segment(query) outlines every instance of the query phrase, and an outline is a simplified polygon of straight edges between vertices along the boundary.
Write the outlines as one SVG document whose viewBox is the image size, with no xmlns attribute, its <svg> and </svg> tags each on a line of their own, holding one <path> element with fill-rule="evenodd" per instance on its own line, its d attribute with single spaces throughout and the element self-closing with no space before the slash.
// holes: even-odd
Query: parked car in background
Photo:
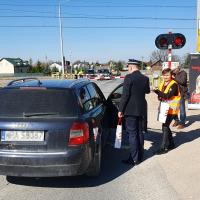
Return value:
<svg viewBox="0 0 200 200">
<path fill-rule="evenodd" d="M 86 79 L 72 80 L 40 80 L 33 78 L 26 78 L 17 80 L 11 82 L 5 87 L 0 90 L 0 174 L 12 176 L 38 177 L 71 176 L 85 174 L 92 176 L 97 176 L 101 169 L 101 164 L 102 148 L 106 142 L 106 136 L 103 131 L 103 123 L 106 107 L 106 101 L 104 96 L 98 86 L 94 83 Z"/>
<path fill-rule="evenodd" d="M 91 79 L 95 79 L 96 76 L 95 71 L 94 69 L 90 69 L 86 70 L 86 78 Z"/>
<path fill-rule="evenodd" d="M 107 69 L 99 69 L 97 72 L 97 78 L 95 79 L 100 80 L 110 80 L 112 77 L 110 71 Z"/>
</svg>

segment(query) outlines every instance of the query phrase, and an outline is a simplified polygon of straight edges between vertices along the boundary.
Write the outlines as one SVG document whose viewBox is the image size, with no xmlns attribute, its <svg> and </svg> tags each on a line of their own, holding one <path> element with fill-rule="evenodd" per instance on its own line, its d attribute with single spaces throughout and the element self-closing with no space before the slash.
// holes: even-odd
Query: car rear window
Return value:
<svg viewBox="0 0 200 200">
<path fill-rule="evenodd" d="M 75 97 L 73 94 L 72 90 L 66 89 L 65 90 L 61 89 L 31 89 L 25 88 L 27 89 L 0 89 L 0 116 L 23 116 L 28 113 L 30 116 L 39 113 L 43 116 L 42 113 L 49 113 L 56 116 L 75 116 L 77 113 L 77 102 Z"/>
</svg>

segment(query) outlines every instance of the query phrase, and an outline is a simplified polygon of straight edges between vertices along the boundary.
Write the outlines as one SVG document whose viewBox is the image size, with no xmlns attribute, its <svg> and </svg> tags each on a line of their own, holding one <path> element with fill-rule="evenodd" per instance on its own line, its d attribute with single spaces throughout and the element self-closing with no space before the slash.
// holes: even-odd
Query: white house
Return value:
<svg viewBox="0 0 200 200">
<path fill-rule="evenodd" d="M 28 69 L 29 63 L 28 65 L 28 61 L 23 61 L 22 59 L 18 58 L 3 58 L 1 59 L 0 60 L 0 74 L 9 74 L 22 73 L 26 73 Z"/>
<path fill-rule="evenodd" d="M 53 63 L 48 67 L 51 69 L 51 70 L 55 68 L 57 68 L 60 73 L 62 70 L 62 65 L 59 63 L 55 63 L 57 62 Z"/>
</svg>

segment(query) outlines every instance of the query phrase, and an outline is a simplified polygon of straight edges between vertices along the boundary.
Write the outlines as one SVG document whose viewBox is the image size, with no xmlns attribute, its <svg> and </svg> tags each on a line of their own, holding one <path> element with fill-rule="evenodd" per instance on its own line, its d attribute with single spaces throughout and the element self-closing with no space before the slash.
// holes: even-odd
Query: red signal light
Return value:
<svg viewBox="0 0 200 200">
<path fill-rule="evenodd" d="M 181 46 L 183 42 L 182 38 L 178 36 L 178 37 L 175 38 L 174 42 L 176 46 Z"/>
<path fill-rule="evenodd" d="M 161 38 L 159 42 L 160 42 L 160 46 L 164 46 L 167 45 L 167 39 L 165 38 Z"/>
</svg>

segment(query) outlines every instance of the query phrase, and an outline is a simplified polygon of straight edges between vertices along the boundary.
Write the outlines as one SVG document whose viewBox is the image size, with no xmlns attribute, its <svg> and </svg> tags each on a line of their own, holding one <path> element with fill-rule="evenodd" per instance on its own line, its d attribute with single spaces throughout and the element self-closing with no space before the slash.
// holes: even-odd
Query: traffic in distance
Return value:
<svg viewBox="0 0 200 200">
<path fill-rule="evenodd" d="M 85 77 L 89 79 L 102 80 L 109 80 L 114 79 L 117 74 L 119 77 L 120 73 L 116 74 L 110 72 L 109 69 L 99 69 L 96 71 L 93 69 L 89 69 L 87 70 L 86 71 Z"/>
<path fill-rule="evenodd" d="M 120 101 L 122 90 L 122 85 L 118 86 L 106 99 L 98 86 L 93 82 L 86 79 L 68 80 L 40 80 L 36 78 L 24 78 L 12 81 L 6 86 L 0 90 L 0 128 L 1 132 L 0 149 L 0 174 L 11 176 L 38 177 L 71 176 L 86 174 L 89 176 L 97 176 L 101 169 L 102 149 L 106 147 L 106 143 L 111 129 L 117 125 L 118 102 Z"/>
</svg>

